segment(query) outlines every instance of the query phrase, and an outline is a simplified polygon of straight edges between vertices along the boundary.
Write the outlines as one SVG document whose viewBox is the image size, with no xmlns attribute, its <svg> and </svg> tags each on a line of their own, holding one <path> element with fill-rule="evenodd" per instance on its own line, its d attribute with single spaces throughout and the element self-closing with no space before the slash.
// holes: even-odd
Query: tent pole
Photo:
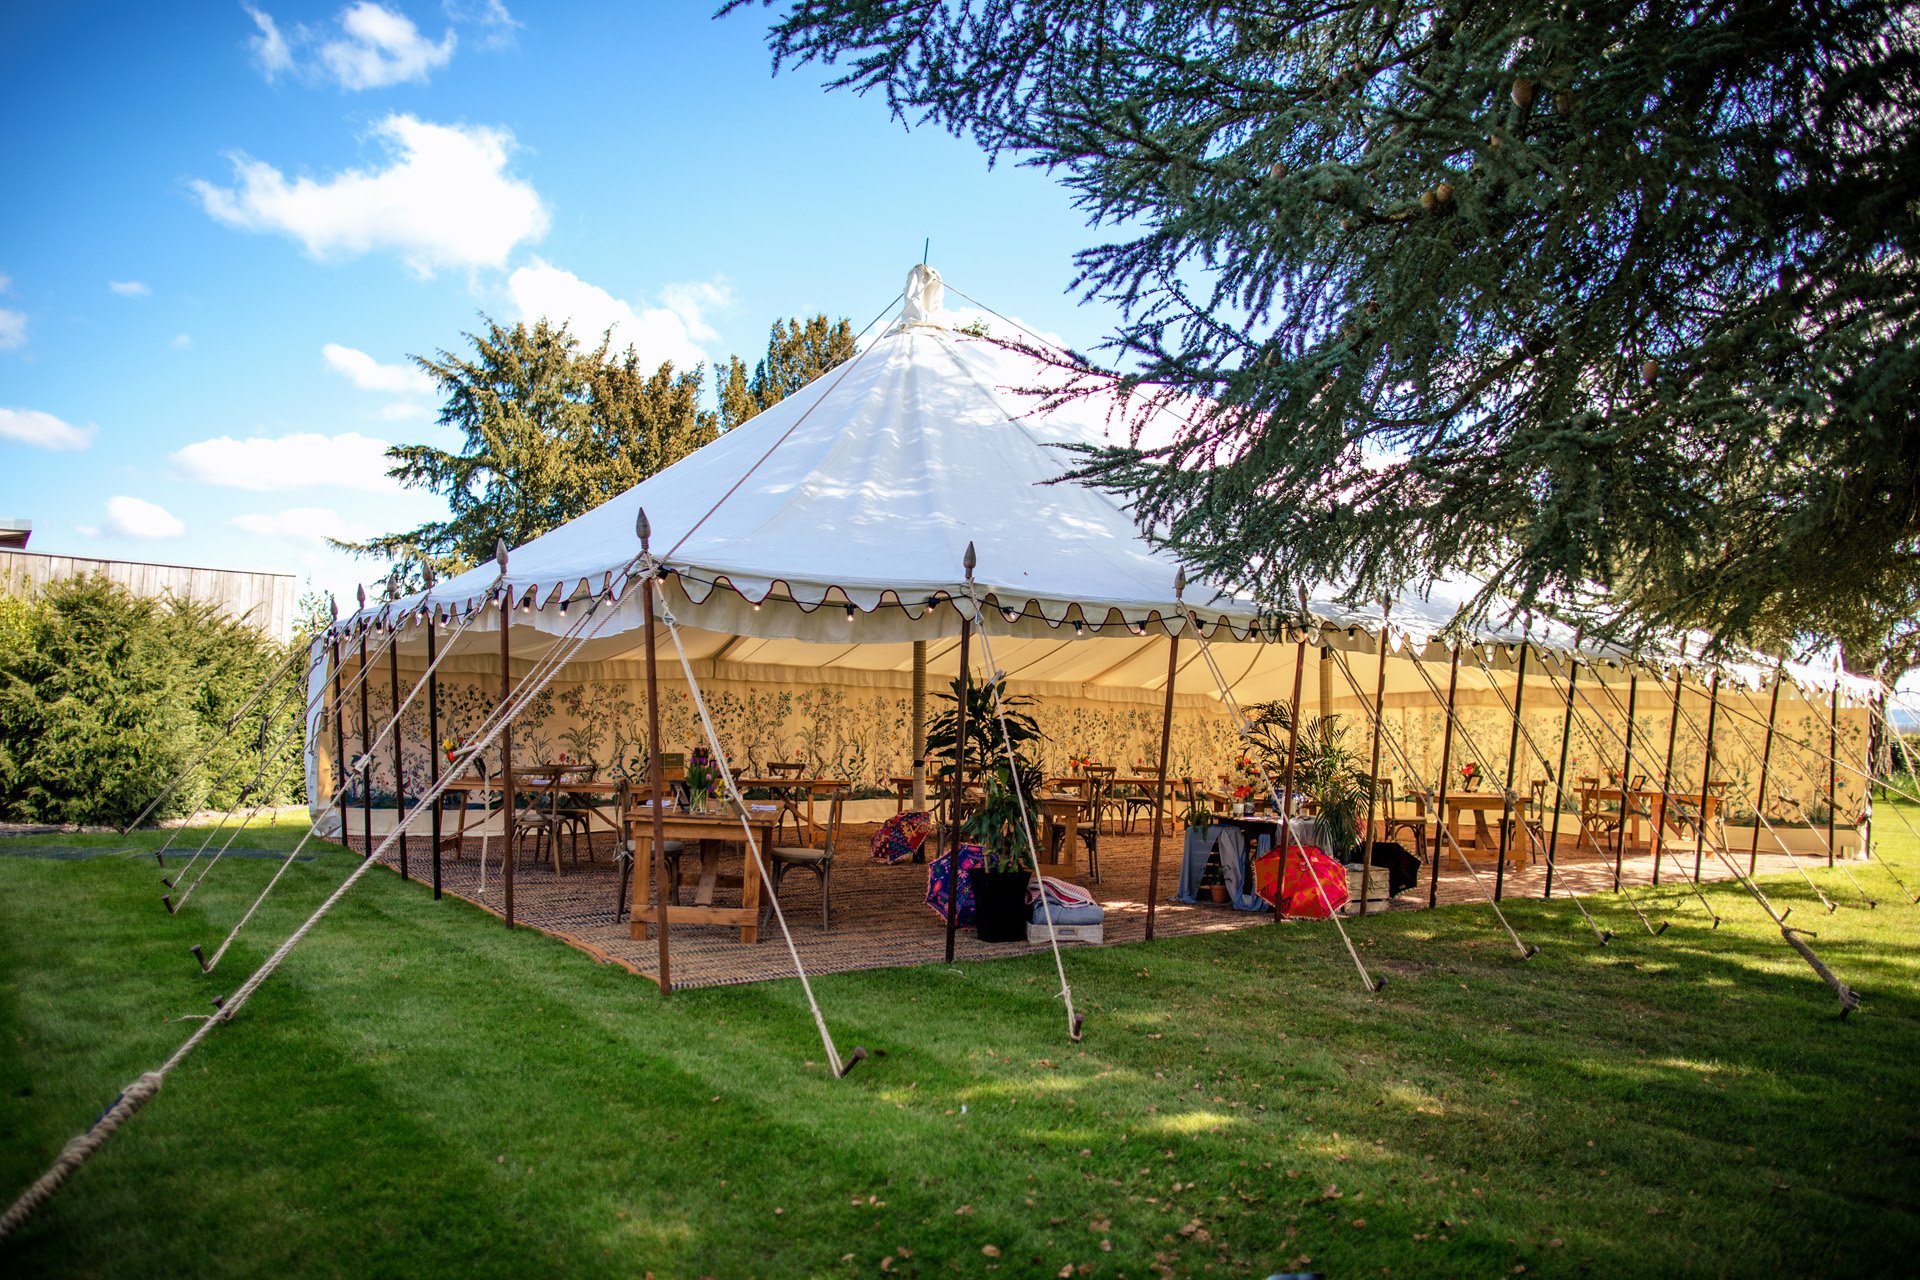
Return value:
<svg viewBox="0 0 1920 1280">
<path fill-rule="evenodd" d="M 515 803 L 512 766 L 511 719 L 503 724 L 500 737 L 503 834 L 503 872 L 505 925 L 512 930 L 515 922 Z M 513 594 L 509 584 L 503 581 L 500 588 L 499 609 L 500 643 L 500 705 L 506 706 L 510 696 L 510 629 L 513 610 Z"/>
<path fill-rule="evenodd" d="M 340 822 L 341 843 L 348 844 L 347 830 L 346 777 L 347 764 L 344 752 L 344 712 L 340 670 L 340 650 L 337 623 L 337 606 L 335 606 L 335 623 L 329 630 L 329 639 L 332 674 L 333 710 L 335 745 L 335 788 L 334 803 Z"/>
<path fill-rule="evenodd" d="M 1831 715 L 1829 721 L 1827 840 L 1828 864 L 1830 869 L 1834 866 L 1835 822 L 1838 803 L 1837 786 L 1837 735 L 1840 704 L 1840 691 L 1838 677 L 1838 665 L 1836 662 L 1836 678 L 1832 696 Z"/>
<path fill-rule="evenodd" d="M 436 609 L 430 602 L 426 629 L 426 651 L 428 667 L 428 753 L 430 790 L 437 788 L 440 775 L 440 748 L 438 694 L 436 662 L 437 658 Z M 442 841 L 443 801 L 436 795 L 430 814 L 431 866 L 433 896 L 437 901 L 442 895 Z M 428 573 L 427 586 L 432 587 L 432 575 Z"/>
<path fill-rule="evenodd" d="M 1369 799 L 1366 838 L 1362 853 L 1360 916 L 1367 916 L 1371 882 L 1372 857 L 1376 841 L 1382 726 L 1384 715 L 1384 689 L 1389 648 L 1385 601 L 1383 604 L 1383 623 L 1376 639 L 1378 666 L 1375 700 L 1371 711 L 1372 731 Z"/>
<path fill-rule="evenodd" d="M 1446 700 L 1443 710 L 1443 745 L 1435 803 L 1437 811 L 1435 815 L 1436 828 L 1432 851 L 1432 864 L 1429 868 L 1429 908 L 1437 907 L 1438 875 L 1448 827 L 1446 802 L 1454 729 L 1455 703 L 1461 646 L 1457 643 L 1452 647 Z M 1422 659 L 1415 654 L 1414 661 L 1418 662 Z"/>
<path fill-rule="evenodd" d="M 1156 780 L 1155 817 L 1151 843 L 1147 910 L 1146 941 L 1154 938 L 1166 803 L 1166 779 L 1178 662 L 1179 634 L 1169 631 L 1168 673 L 1163 703 L 1162 729 Z"/>
<path fill-rule="evenodd" d="M 1302 593 L 1303 621 L 1295 656 L 1295 669 L 1290 708 L 1288 743 L 1284 769 L 1282 802 L 1285 809 L 1279 831 L 1280 861 L 1275 887 L 1274 922 L 1279 923 L 1284 914 L 1280 904 L 1288 851 L 1293 844 L 1291 823 L 1295 806 L 1294 787 L 1304 676 L 1304 666 L 1307 643 L 1306 598 Z"/>
<path fill-rule="evenodd" d="M 1318 713 L 1321 718 L 1330 717 L 1333 713 L 1333 673 L 1331 649 L 1323 646 L 1319 651 L 1320 660 L 1318 694 Z"/>
<path fill-rule="evenodd" d="M 924 811 L 927 801 L 925 760 L 927 731 L 926 695 L 928 643 L 922 639 L 912 642 L 911 703 L 911 724 L 910 737 L 911 759 L 911 807 L 916 811 Z"/>
<path fill-rule="evenodd" d="M 1617 893 L 1621 891 L 1627 822 L 1631 806 L 1630 794 L 1633 756 L 1632 749 L 1635 721 L 1638 674 L 1636 670 L 1630 676 L 1623 747 L 1625 757 L 1619 777 L 1620 803 L 1620 822 L 1616 832 L 1616 858 L 1613 890 Z"/>
<path fill-rule="evenodd" d="M 1700 791 L 1700 802 L 1696 817 L 1696 860 L 1694 876 L 1697 883 L 1702 870 L 1710 787 L 1715 755 L 1715 734 L 1717 715 L 1719 674 L 1717 668 L 1710 675 L 1710 697 L 1705 738 L 1703 770 Z"/>
<path fill-rule="evenodd" d="M 358 624 L 360 628 L 358 669 L 361 740 L 361 777 L 363 832 L 362 858 L 367 857 L 373 846 L 371 838 L 371 781 L 369 691 L 367 645 L 367 623 L 363 617 Z M 361 591 L 361 612 L 364 613 L 364 587 Z"/>
<path fill-rule="evenodd" d="M 1773 690 L 1771 694 L 1755 808 L 1755 816 L 1750 847 L 1749 877 L 1757 873 L 1757 852 L 1765 807 L 1770 759 L 1774 741 L 1781 688 L 1784 672 L 1777 667 Z"/>
<path fill-rule="evenodd" d="M 403 744 L 398 723 L 401 707 L 398 666 L 398 640 L 397 629 L 400 623 L 396 621 L 392 623 L 396 628 L 395 640 L 388 645 L 390 692 L 393 715 L 389 725 L 392 739 L 398 835 L 399 872 L 404 882 L 409 879 L 408 847 L 407 842 Z"/>
<path fill-rule="evenodd" d="M 1527 664 L 1530 646 L 1524 636 L 1520 648 L 1513 708 L 1513 722 L 1510 734 L 1509 755 L 1506 763 L 1501 831 L 1499 836 L 1494 895 L 1496 903 L 1503 898 L 1504 873 L 1511 842 L 1515 779 Z"/>
<path fill-rule="evenodd" d="M 1660 787 L 1659 820 L 1653 824 L 1652 841 L 1653 866 L 1652 883 L 1658 886 L 1664 845 L 1664 830 L 1671 793 L 1671 781 L 1674 751 L 1684 680 L 1684 668 L 1677 666 L 1670 715 L 1670 720 L 1665 762 Z"/>
<path fill-rule="evenodd" d="M 663 998 L 671 994 L 669 927 L 669 905 L 675 897 L 666 864 L 664 822 L 667 795 L 661 749 L 654 596 L 656 573 L 650 565 L 642 581 L 642 600 L 648 718 L 650 805 L 652 832 L 650 858 L 655 869 L 657 904 L 654 923 L 657 932 L 659 984 Z M 649 555 L 650 529 L 643 510 L 638 519 L 644 556 Z M 640 893 L 636 879 L 636 899 Z"/>
<path fill-rule="evenodd" d="M 1557 842 L 1565 791 L 1564 783 L 1574 711 L 1574 692 L 1578 669 L 1578 660 L 1569 660 L 1567 664 L 1568 675 L 1562 739 L 1555 776 L 1555 804 L 1547 851 L 1547 866 L 1543 898 L 1550 900 L 1557 853 Z"/>
<path fill-rule="evenodd" d="M 960 635 L 957 722 L 955 753 L 951 772 L 948 819 L 950 884 L 946 916 L 945 960 L 950 964 L 954 961 L 957 923 L 957 903 L 961 886 L 960 849 L 960 819 L 964 788 L 970 683 L 969 655 L 971 619 L 963 616 Z"/>
</svg>

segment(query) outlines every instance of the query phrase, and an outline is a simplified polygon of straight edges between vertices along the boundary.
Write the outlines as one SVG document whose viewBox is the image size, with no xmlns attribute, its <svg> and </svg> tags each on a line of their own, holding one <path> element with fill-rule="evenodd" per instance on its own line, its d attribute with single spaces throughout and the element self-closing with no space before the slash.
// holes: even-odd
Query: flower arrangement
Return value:
<svg viewBox="0 0 1920 1280">
<path fill-rule="evenodd" d="M 1081 754 L 1069 754 L 1068 759 L 1069 769 L 1077 774 L 1093 764 L 1093 759 L 1091 755 Z"/>
<path fill-rule="evenodd" d="M 456 737 L 449 736 L 442 741 L 440 745 L 449 764 L 453 764 L 464 749 L 464 744 Z"/>
<path fill-rule="evenodd" d="M 1233 799 L 1238 802 L 1249 801 L 1254 795 L 1260 774 L 1258 768 L 1250 757 L 1242 755 L 1235 763 L 1230 772 L 1220 775 L 1221 780 Z"/>
<path fill-rule="evenodd" d="M 714 760 L 706 747 L 696 747 L 691 754 L 685 772 L 684 780 L 691 807 L 697 812 L 704 811 L 715 790 L 716 772 Z"/>
<path fill-rule="evenodd" d="M 1460 767 L 1463 789 L 1470 791 L 1476 790 L 1481 780 L 1482 775 L 1476 761 L 1466 761 Z"/>
</svg>

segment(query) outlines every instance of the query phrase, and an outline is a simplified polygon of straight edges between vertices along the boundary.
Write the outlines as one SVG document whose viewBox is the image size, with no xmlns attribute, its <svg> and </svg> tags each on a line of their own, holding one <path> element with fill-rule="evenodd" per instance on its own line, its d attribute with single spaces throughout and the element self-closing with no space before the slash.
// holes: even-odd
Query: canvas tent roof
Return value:
<svg viewBox="0 0 1920 1280">
<path fill-rule="evenodd" d="M 722 437 L 584 515 L 510 551 L 508 577 L 516 602 L 531 598 L 539 607 L 515 620 L 515 655 L 536 658 L 544 646 L 519 639 L 525 629 L 555 639 L 571 625 L 558 603 L 622 587 L 640 550 L 635 517 L 646 509 L 654 551 L 670 574 L 664 593 L 698 661 L 726 661 L 734 671 L 773 666 L 898 673 L 910 666 L 910 641 L 951 641 L 971 610 L 961 562 L 970 542 L 979 556 L 974 579 L 999 665 L 1018 681 L 1155 689 L 1165 681 L 1164 645 L 1146 645 L 1139 637 L 1181 630 L 1175 558 L 1151 545 L 1117 497 L 1060 478 L 1074 465 L 1073 445 L 1111 443 L 1126 429 L 1111 395 L 1046 402 L 1067 375 L 1028 352 L 946 326 L 937 273 L 916 267 L 900 320 L 855 357 Z M 1258 611 L 1247 598 L 1191 582 L 1183 596 L 1215 640 L 1255 639 Z M 499 573 L 491 562 L 387 606 L 396 617 L 427 607 L 464 609 L 484 602 Z M 638 651 L 641 609 L 630 595 L 575 660 L 575 665 L 620 662 Z M 1229 680 L 1270 697 L 1291 666 L 1290 647 L 1254 643 L 1227 664 Z M 1340 646 L 1372 651 L 1382 615 L 1316 598 L 1309 607 Z M 1394 626 L 1422 644 L 1453 617 L 1461 601 L 1438 591 L 1392 604 Z M 1526 634 L 1538 646 L 1567 651 L 1576 640 L 1568 628 L 1536 619 Z M 1482 629 L 1484 641 L 1518 642 L 1523 630 L 1512 626 Z M 1831 673 L 1802 668 L 1802 682 L 1832 680 Z M 1409 671 L 1389 683 L 1424 689 Z"/>
</svg>

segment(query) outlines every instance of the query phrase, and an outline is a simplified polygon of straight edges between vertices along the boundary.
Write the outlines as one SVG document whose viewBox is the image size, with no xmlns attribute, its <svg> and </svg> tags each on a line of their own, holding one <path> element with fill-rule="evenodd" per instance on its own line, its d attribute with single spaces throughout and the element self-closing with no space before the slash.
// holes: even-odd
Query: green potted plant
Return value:
<svg viewBox="0 0 1920 1280">
<path fill-rule="evenodd" d="M 970 872 L 975 903 L 977 936 L 984 942 L 1025 941 L 1027 917 L 1026 894 L 1031 878 L 1027 862 L 1031 841 L 1031 801 L 1026 802 L 1024 814 L 1021 796 L 1031 796 L 1035 775 L 1029 771 L 1024 779 L 1003 759 L 986 774 L 984 797 L 961 828 L 964 836 L 982 849 L 982 870 Z"/>
</svg>

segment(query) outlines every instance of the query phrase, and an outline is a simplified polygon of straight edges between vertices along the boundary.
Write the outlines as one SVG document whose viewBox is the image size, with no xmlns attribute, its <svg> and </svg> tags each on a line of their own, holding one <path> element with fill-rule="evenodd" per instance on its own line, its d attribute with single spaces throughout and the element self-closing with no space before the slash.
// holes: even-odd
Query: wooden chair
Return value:
<svg viewBox="0 0 1920 1280">
<path fill-rule="evenodd" d="M 581 839 L 585 836 L 589 863 L 594 862 L 591 821 L 596 808 L 596 800 L 592 795 L 562 791 L 554 810 L 556 837 L 563 835 L 568 836 L 570 857 L 573 865 L 578 867 Z M 599 771 L 599 765 L 589 762 L 588 768 L 571 770 L 572 779 L 582 782 L 594 782 Z"/>
<path fill-rule="evenodd" d="M 1626 807 L 1624 800 L 1617 802 L 1608 799 L 1597 785 L 1597 780 L 1582 778 L 1583 785 L 1580 795 L 1580 834 L 1603 859 L 1613 846 L 1625 821 Z"/>
<path fill-rule="evenodd" d="M 1524 833 L 1529 837 L 1528 853 L 1530 862 L 1537 862 L 1544 851 L 1552 861 L 1552 852 L 1549 847 L 1547 792 L 1553 783 L 1547 779 L 1536 779 L 1529 784 L 1529 795 L 1524 803 L 1522 824 Z"/>
<path fill-rule="evenodd" d="M 803 815 L 800 808 L 800 802 L 805 796 L 802 788 L 776 788 L 773 794 L 780 806 L 776 819 L 775 834 L 776 842 L 783 825 L 791 816 L 796 843 L 803 838 Z M 769 777 L 799 779 L 804 776 L 807 767 L 804 762 L 789 761 L 785 762 L 769 762 L 766 766 Z"/>
<path fill-rule="evenodd" d="M 830 878 L 842 813 L 843 799 L 839 789 L 815 792 L 815 799 L 825 799 L 829 806 L 824 847 L 817 849 L 807 846 L 775 846 L 769 850 L 769 895 L 779 895 L 781 882 L 788 871 L 799 868 L 811 871 L 818 877 L 822 902 L 823 930 L 830 928 Z"/>
<path fill-rule="evenodd" d="M 1392 778 L 1384 775 L 1379 781 L 1383 805 L 1380 838 L 1386 840 L 1396 840 L 1404 833 L 1410 836 L 1415 846 L 1415 853 L 1423 862 L 1428 860 L 1428 817 L 1426 813 L 1424 797 L 1411 790 L 1396 802 Z M 1401 813 L 1396 805 L 1404 802 L 1412 805 L 1411 813 Z"/>
<path fill-rule="evenodd" d="M 1117 772 L 1116 766 L 1108 765 L 1086 765 L 1082 771 L 1090 781 L 1092 819 L 1097 825 L 1108 820 L 1110 815 L 1117 812 L 1118 808 L 1113 799 L 1113 779 Z"/>
</svg>

